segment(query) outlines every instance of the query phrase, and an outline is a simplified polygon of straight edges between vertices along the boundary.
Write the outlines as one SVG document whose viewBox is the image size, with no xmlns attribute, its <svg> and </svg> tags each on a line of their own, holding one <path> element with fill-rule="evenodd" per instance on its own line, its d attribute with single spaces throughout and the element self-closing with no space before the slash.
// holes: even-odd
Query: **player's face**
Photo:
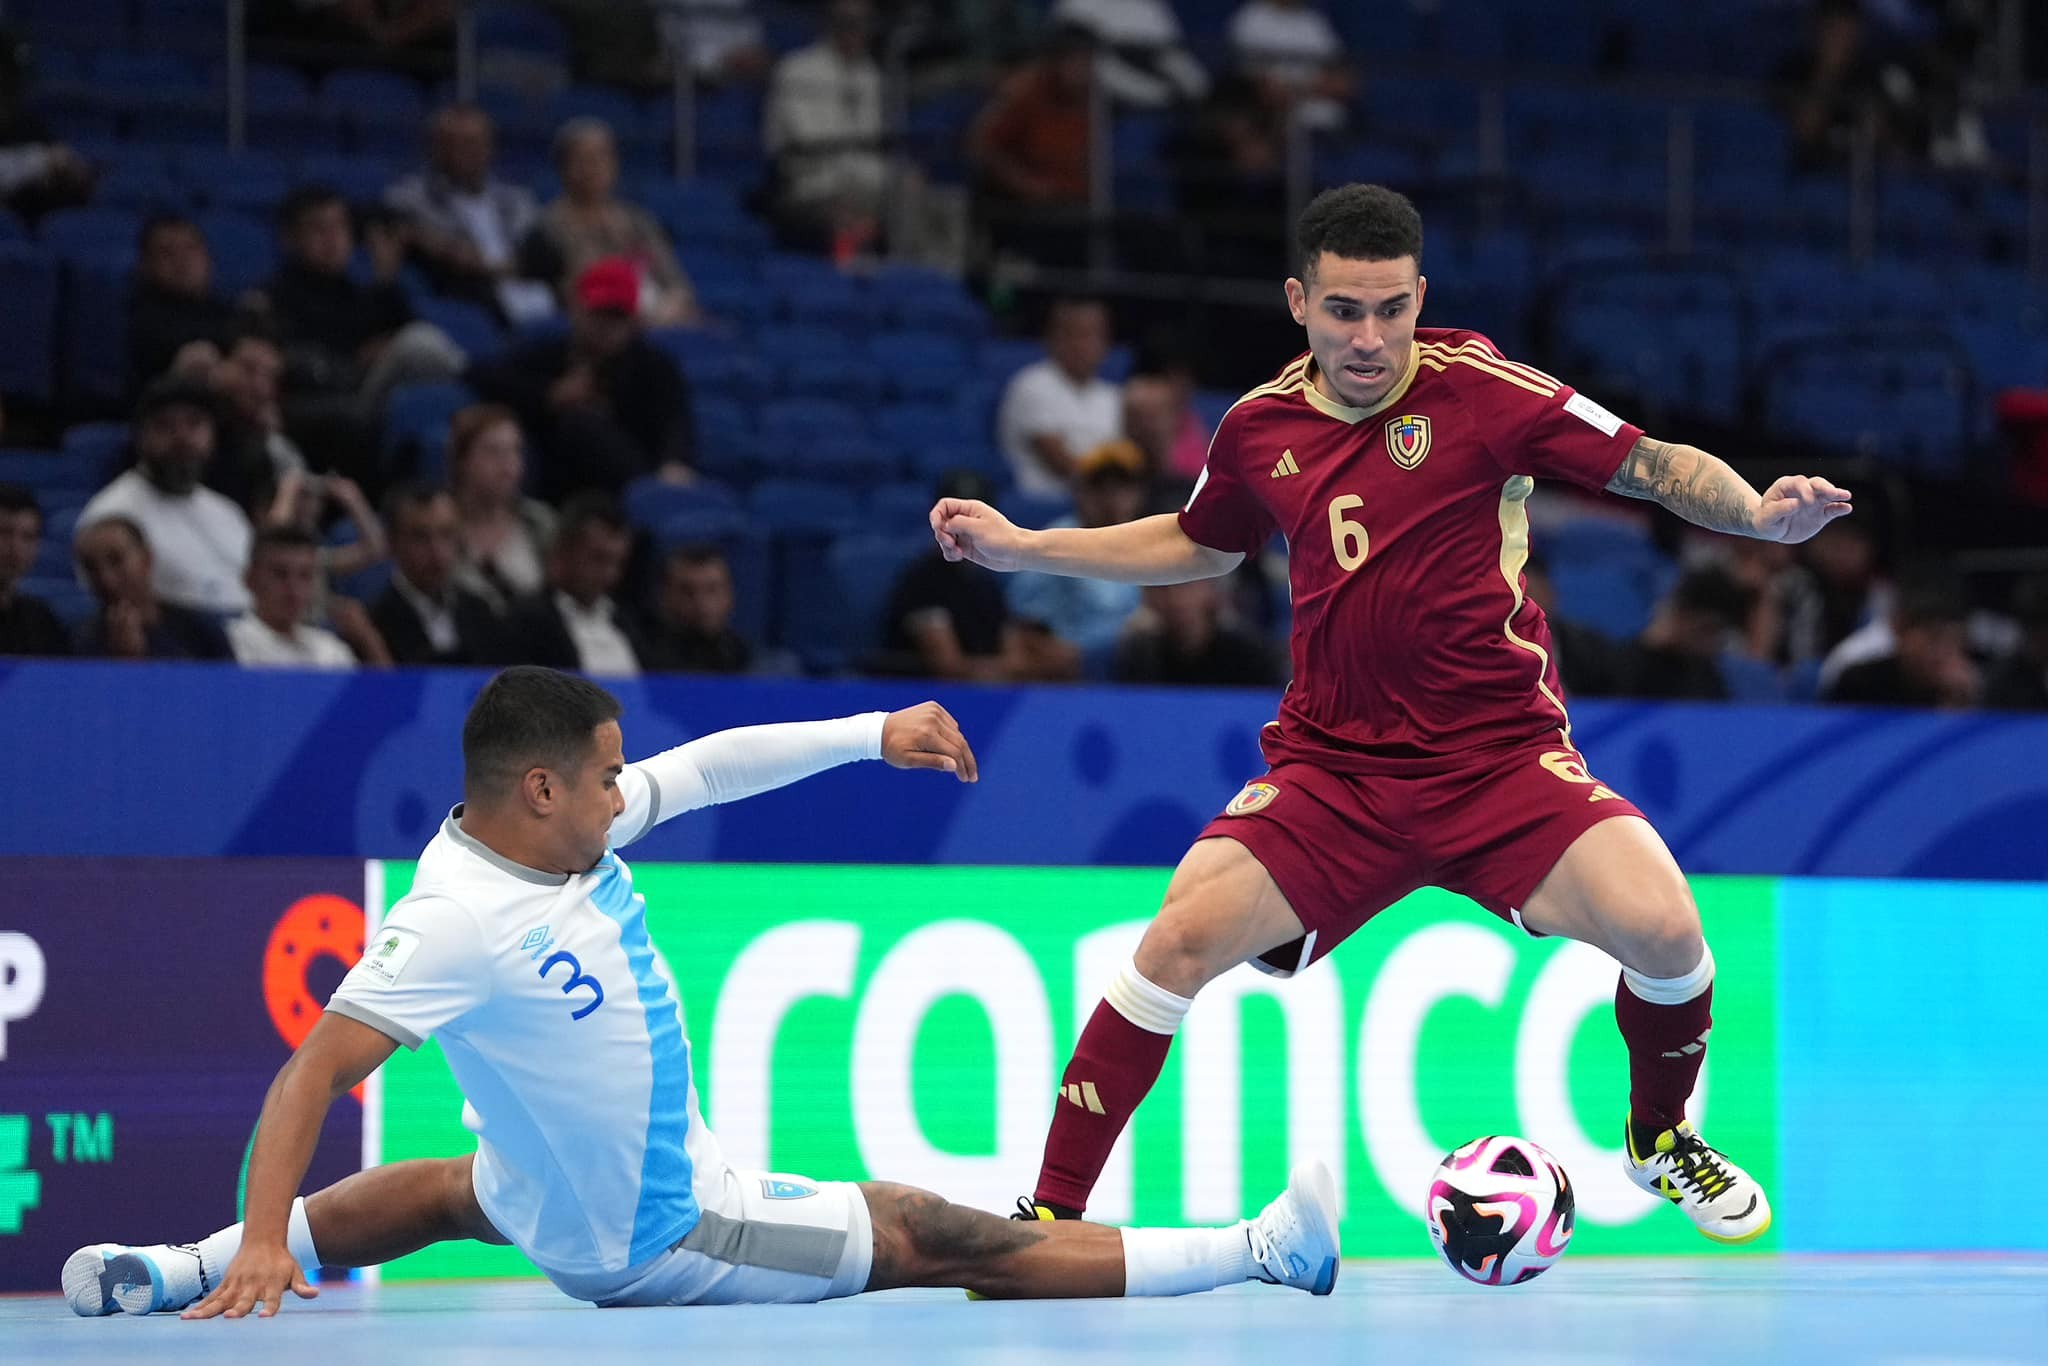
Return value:
<svg viewBox="0 0 2048 1366">
<path fill-rule="evenodd" d="M 621 726 L 615 721 L 606 721 L 594 730 L 592 749 L 578 772 L 563 779 L 567 785 L 558 810 L 564 819 L 562 833 L 569 846 L 565 851 L 571 868 L 589 869 L 605 856 L 611 824 L 623 810 L 623 799 L 617 782 L 624 766 Z"/>
<path fill-rule="evenodd" d="M 1285 287 L 1292 316 L 1305 327 L 1318 372 L 1317 383 L 1325 396 L 1348 406 L 1370 407 L 1383 400 L 1402 380 L 1409 364 L 1411 344 L 1427 286 L 1414 258 L 1405 256 L 1387 261 L 1357 260 L 1323 252 L 1307 280 L 1289 278 Z"/>
</svg>

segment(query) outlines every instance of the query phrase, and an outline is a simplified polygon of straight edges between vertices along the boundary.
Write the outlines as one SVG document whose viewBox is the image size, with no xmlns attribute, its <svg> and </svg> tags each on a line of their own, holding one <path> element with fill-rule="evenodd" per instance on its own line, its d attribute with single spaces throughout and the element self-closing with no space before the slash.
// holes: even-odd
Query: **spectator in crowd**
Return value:
<svg viewBox="0 0 2048 1366">
<path fill-rule="evenodd" d="M 1202 98 L 1210 88 L 1207 72 L 1187 49 L 1178 18 L 1166 0 L 1057 0 L 1050 14 L 1053 22 L 1077 26 L 1091 32 L 1103 48 L 1097 71 L 1108 93 L 1122 104 L 1156 109 Z"/>
<path fill-rule="evenodd" d="M 8 30 L 0 30 L 0 206 L 30 220 L 52 210 L 80 205 L 90 200 L 96 177 L 91 165 L 24 107 L 32 77 L 26 44 Z"/>
<path fill-rule="evenodd" d="M 64 655 L 70 653 L 69 635 L 50 607 L 39 598 L 20 592 L 20 584 L 35 565 L 44 522 L 40 505 L 31 491 L 13 484 L 0 484 L 0 656 Z"/>
<path fill-rule="evenodd" d="M 427 167 L 396 182 L 386 193 L 385 204 L 407 220 L 411 250 L 439 292 L 490 307 L 505 322 L 516 325 L 551 317 L 557 309 L 551 285 L 519 277 L 519 249 L 538 222 L 539 208 L 530 190 L 492 175 L 496 136 L 490 116 L 474 104 L 443 106 L 430 117 Z"/>
<path fill-rule="evenodd" d="M 245 611 L 249 601 L 242 581 L 252 534 L 250 522 L 240 506 L 202 483 L 215 454 L 217 434 L 213 394 L 204 385 L 173 375 L 151 385 L 139 399 L 133 439 L 135 464 L 94 495 L 79 517 L 81 529 L 113 514 L 128 517 L 139 529 L 153 567 L 156 594 L 172 606 L 223 615 Z"/>
<path fill-rule="evenodd" d="M 690 280 L 676 258 L 666 233 L 649 213 L 618 197 L 619 161 L 614 132 L 602 120 L 585 117 L 565 122 L 554 139 L 554 158 L 563 193 L 543 210 L 538 224 L 521 250 L 524 274 L 557 282 L 562 298 L 574 301 L 580 281 L 592 265 L 607 259 L 624 258 L 634 266 L 640 294 L 637 312 L 649 327 L 692 326 L 701 320 Z"/>
<path fill-rule="evenodd" d="M 2015 586 L 2011 608 L 2021 632 L 2017 650 L 1997 667 L 1985 686 L 1985 705 L 2008 710 L 2048 710 L 2048 575 L 2034 575 Z"/>
<path fill-rule="evenodd" d="M 1883 568 L 1874 524 L 1846 517 L 1830 531 L 1851 530 L 1848 536 L 1817 537 L 1799 547 L 1801 560 L 1811 574 L 1813 591 L 1796 600 L 1787 625 L 1790 652 L 1795 659 L 1818 658 L 1823 660 L 1817 680 L 1824 695 L 1844 669 L 1890 652 L 1892 644 L 1890 617 L 1895 591 Z"/>
<path fill-rule="evenodd" d="M 968 154 L 974 175 L 979 211 L 996 246 L 1046 264 L 1079 265 L 1085 261 L 1091 186 L 1095 40 L 1087 30 L 1064 25 L 1052 31 L 1042 57 L 1008 76 L 975 120 L 968 137 Z"/>
<path fill-rule="evenodd" d="M 341 195 L 326 186 L 306 185 L 289 192 L 277 213 L 283 262 L 267 288 L 269 304 L 286 346 L 293 384 L 324 394 L 354 394 L 378 410 L 391 389 L 403 382 L 451 379 L 460 373 L 466 357 L 440 329 L 415 319 L 397 279 L 406 253 L 403 225 L 387 211 L 366 220 L 364 235 L 372 266 L 372 283 L 358 283 L 348 272 L 356 241 L 348 207 Z"/>
<path fill-rule="evenodd" d="M 1708 565 L 1685 571 L 1653 612 L 1652 620 L 1639 637 L 1619 652 L 1614 690 L 1621 695 L 1638 698 L 1677 700 L 1727 700 L 1730 692 L 1719 661 L 1745 627 L 1751 608 L 1751 595 L 1727 571 Z"/>
<path fill-rule="evenodd" d="M 314 539 L 318 545 L 316 577 L 305 620 L 311 624 L 331 617 L 333 584 L 382 563 L 388 555 L 387 536 L 380 517 L 360 487 L 346 477 L 295 470 L 282 477 L 272 504 L 258 521 L 258 530 L 292 528 Z M 329 545 L 322 534 L 329 529 L 342 530 L 344 521 L 352 534 Z"/>
<path fill-rule="evenodd" d="M 197 359 L 190 348 L 178 367 L 180 373 L 203 379 L 217 398 L 217 450 L 207 477 L 207 485 L 232 498 L 258 521 L 277 500 L 284 479 L 308 472 L 306 455 L 286 432 L 281 399 L 285 360 L 282 348 L 266 331 L 245 326 L 230 340 L 217 360 Z"/>
<path fill-rule="evenodd" d="M 224 660 L 233 658 L 227 638 L 214 616 L 165 602 L 156 591 L 152 552 L 143 528 L 127 514 L 111 513 L 89 523 L 82 521 L 74 537 L 73 553 L 79 571 L 100 606 L 78 633 L 77 651 L 80 655 L 134 659 Z"/>
<path fill-rule="evenodd" d="M 1943 566 L 1928 564 L 1902 572 L 1897 594 L 1889 610 L 1890 647 L 1885 653 L 1844 668 L 1823 691 L 1824 700 L 1881 705 L 1954 708 L 1973 706 L 1980 697 L 1982 679 L 1967 649 L 1968 602 L 1956 577 Z"/>
<path fill-rule="evenodd" d="M 1211 433 L 1193 403 L 1196 387 L 1194 365 L 1184 350 L 1161 339 L 1147 344 L 1123 389 L 1125 433 L 1144 450 L 1152 475 L 1191 486 L 1205 466 Z"/>
<path fill-rule="evenodd" d="M 139 233 L 137 267 L 129 295 L 127 327 L 129 378 L 133 393 L 168 370 L 195 343 L 200 344 L 196 359 L 210 362 L 228 349 L 236 334 L 240 314 L 235 305 L 213 293 L 211 253 L 196 224 L 179 214 L 159 214 L 146 220 Z"/>
<path fill-rule="evenodd" d="M 390 655 L 362 607 L 351 599 L 335 598 L 328 602 L 333 631 L 307 622 L 320 579 L 319 542 L 313 535 L 295 526 L 266 527 L 254 538 L 247 578 L 252 607 L 227 625 L 226 631 L 236 662 L 246 667 L 279 667 L 322 670 L 353 669 L 359 664 L 390 665 Z"/>
<path fill-rule="evenodd" d="M 1120 633 L 1141 602 L 1141 591 L 1138 585 L 1034 572 L 1012 574 L 1007 590 L 1011 615 L 1028 629 L 1044 632 L 1075 653 L 1093 677 L 1105 673 Z M 1145 513 L 1148 470 L 1143 452 L 1130 439 L 1116 438 L 1100 444 L 1082 455 L 1071 472 L 1074 513 L 1051 524 L 1055 527 L 1095 528 L 1129 523 Z"/>
<path fill-rule="evenodd" d="M 641 298 L 638 268 L 627 258 L 610 257 L 587 266 L 576 281 L 570 328 L 566 336 L 538 338 L 513 348 L 471 370 L 467 381 L 481 396 L 510 406 L 539 441 L 541 487 L 551 501 L 588 487 L 616 494 L 632 479 L 650 473 L 679 484 L 693 479 L 694 429 L 688 384 L 674 361 L 646 338 L 638 313 Z"/>
<path fill-rule="evenodd" d="M 1275 650 L 1257 636 L 1226 618 L 1223 585 L 1217 579 L 1199 579 L 1177 584 L 1147 586 L 1143 591 L 1143 607 L 1132 617 L 1116 648 L 1112 677 L 1122 683 L 1221 686 L 1269 686 L 1280 681 L 1281 671 Z"/>
<path fill-rule="evenodd" d="M 905 570 L 893 587 L 885 613 L 885 661 L 896 671 L 938 679 L 992 683 L 1065 680 L 1078 676 L 1079 661 L 1074 651 L 1041 632 L 1028 632 L 1010 616 L 1002 582 L 994 573 L 966 561 L 949 563 L 936 545 L 931 545 Z M 941 480 L 935 497 L 988 500 L 995 495 L 992 486 L 979 474 L 958 472 Z"/>
<path fill-rule="evenodd" d="M 748 673 L 755 663 L 756 647 L 734 628 L 735 593 L 731 569 L 722 550 L 712 545 L 684 545 L 673 550 L 665 557 L 645 661 L 650 669 L 675 672 L 735 674 Z"/>
<path fill-rule="evenodd" d="M 1572 621 L 1557 610 L 1557 598 L 1545 564 L 1539 553 L 1532 548 L 1523 569 L 1524 596 L 1544 611 L 1551 639 L 1549 652 L 1568 695 L 1609 696 L 1619 693 L 1621 647 L 1601 632 Z"/>
<path fill-rule="evenodd" d="M 998 411 L 998 438 L 1020 493 L 1057 498 L 1065 493 L 1078 456 L 1122 434 L 1122 398 L 1117 386 L 1100 377 L 1112 344 L 1109 311 L 1101 301 L 1069 297 L 1054 301 L 1049 315 L 1045 339 L 1049 357 L 1022 368 L 1008 383 Z"/>
<path fill-rule="evenodd" d="M 639 629 L 614 600 L 625 575 L 631 546 L 629 527 L 616 503 L 606 495 L 586 492 L 565 503 L 548 562 L 548 589 L 514 607 L 503 631 L 510 662 L 534 664 L 599 676 L 628 677 L 640 674 L 647 649 Z"/>
<path fill-rule="evenodd" d="M 1327 16 L 1307 0 L 1247 0 L 1231 18 L 1229 34 L 1232 51 L 1240 70 L 1257 81 L 1269 103 L 1280 110 L 1290 108 L 1306 127 L 1323 130 L 1341 127 L 1355 87 L 1355 76 L 1347 62 L 1342 40 Z"/>
<path fill-rule="evenodd" d="M 451 422 L 449 440 L 451 491 L 458 514 L 458 563 L 454 578 L 459 587 L 481 598 L 501 615 L 514 600 L 540 592 L 546 581 L 545 560 L 554 533 L 555 515 L 545 503 L 524 496 L 525 468 L 524 437 L 514 410 L 503 405 L 485 403 L 462 409 Z"/>
<path fill-rule="evenodd" d="M 1283 200 L 1286 193 L 1286 134 L 1281 114 L 1249 79 L 1236 75 L 1220 83 L 1192 118 L 1169 137 L 1164 154 L 1172 169 L 1177 206 L 1184 219 L 1199 229 L 1199 266 L 1206 273 L 1234 278 L 1267 277 L 1286 262 L 1287 235 L 1283 219 L 1270 213 L 1270 204 Z"/>
<path fill-rule="evenodd" d="M 805 250 L 828 251 L 838 260 L 871 248 L 878 242 L 889 167 L 884 152 L 883 72 L 871 52 L 872 16 L 869 0 L 831 0 L 824 38 L 783 58 L 772 74 L 764 115 L 763 145 L 775 161 L 774 217 L 784 244 Z"/>
<path fill-rule="evenodd" d="M 697 82 L 708 85 L 749 84 L 760 81 L 768 72 L 774 56 L 767 45 L 764 26 L 753 0 L 657 0 L 661 33 L 675 61 L 684 64 Z"/>
<path fill-rule="evenodd" d="M 455 499 L 445 490 L 416 482 L 398 485 L 385 498 L 385 517 L 391 539 L 394 570 L 389 586 L 370 606 L 370 618 L 395 662 L 404 665 L 465 665 L 486 663 L 500 653 L 497 617 L 487 601 L 462 587 L 455 577 L 461 554 L 460 521 Z"/>
</svg>

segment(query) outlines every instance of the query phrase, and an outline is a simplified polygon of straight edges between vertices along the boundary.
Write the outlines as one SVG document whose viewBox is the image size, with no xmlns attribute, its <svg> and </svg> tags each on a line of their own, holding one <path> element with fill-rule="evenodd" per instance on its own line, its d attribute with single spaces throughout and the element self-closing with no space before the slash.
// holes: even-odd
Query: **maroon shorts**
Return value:
<svg viewBox="0 0 2048 1366">
<path fill-rule="evenodd" d="M 1262 955 L 1253 966 L 1287 976 L 1318 960 L 1385 908 L 1422 886 L 1436 886 L 1461 894 L 1520 926 L 1519 908 L 1580 834 L 1606 818 L 1642 813 L 1590 774 L 1577 752 L 1552 740 L 1473 765 L 1424 776 L 1353 775 L 1290 759 L 1247 785 L 1199 836 L 1230 838 L 1244 845 L 1271 875 L 1308 934 Z"/>
</svg>

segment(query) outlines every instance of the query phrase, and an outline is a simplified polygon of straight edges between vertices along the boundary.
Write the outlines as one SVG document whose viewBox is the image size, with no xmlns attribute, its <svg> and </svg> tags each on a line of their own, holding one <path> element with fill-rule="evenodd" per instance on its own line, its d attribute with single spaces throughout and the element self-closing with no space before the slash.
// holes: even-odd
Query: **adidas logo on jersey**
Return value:
<svg viewBox="0 0 2048 1366">
<path fill-rule="evenodd" d="M 1093 1082 L 1067 1083 L 1060 1092 L 1064 1100 L 1098 1115 L 1107 1113 Z"/>
<path fill-rule="evenodd" d="M 1301 470 L 1291 450 L 1287 449 L 1271 471 L 1269 478 L 1281 478 L 1287 476 L 1299 474 Z"/>
</svg>

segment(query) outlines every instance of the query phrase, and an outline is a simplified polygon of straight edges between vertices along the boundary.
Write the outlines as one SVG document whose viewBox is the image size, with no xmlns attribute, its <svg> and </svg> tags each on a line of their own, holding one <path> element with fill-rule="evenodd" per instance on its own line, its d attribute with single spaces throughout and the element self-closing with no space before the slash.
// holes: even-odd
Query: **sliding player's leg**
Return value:
<svg viewBox="0 0 2048 1366">
<path fill-rule="evenodd" d="M 505 1243 L 477 1205 L 471 1177 L 472 1156 L 398 1162 L 361 1171 L 292 1204 L 286 1245 L 310 1279 L 320 1265 L 351 1267 L 382 1264 L 437 1242 L 465 1239 Z M 184 1309 L 213 1290 L 241 1245 L 243 1225 L 238 1222 L 194 1243 L 144 1245 L 96 1244 L 80 1249 L 66 1260 L 61 1279 L 68 1302 L 82 1316 Z"/>
<path fill-rule="evenodd" d="M 1078 1221 L 1022 1223 L 950 1203 L 929 1192 L 894 1184 L 866 1183 L 861 1188 L 872 1216 L 874 1255 L 868 1290 L 909 1286 L 958 1286 L 988 1298 L 1059 1298 L 1180 1295 L 1256 1280 L 1328 1295 L 1335 1282 L 1339 1255 L 1334 1182 L 1320 1162 L 1297 1167 L 1286 1190 L 1255 1219 L 1224 1228 L 1120 1229 Z"/>
</svg>

